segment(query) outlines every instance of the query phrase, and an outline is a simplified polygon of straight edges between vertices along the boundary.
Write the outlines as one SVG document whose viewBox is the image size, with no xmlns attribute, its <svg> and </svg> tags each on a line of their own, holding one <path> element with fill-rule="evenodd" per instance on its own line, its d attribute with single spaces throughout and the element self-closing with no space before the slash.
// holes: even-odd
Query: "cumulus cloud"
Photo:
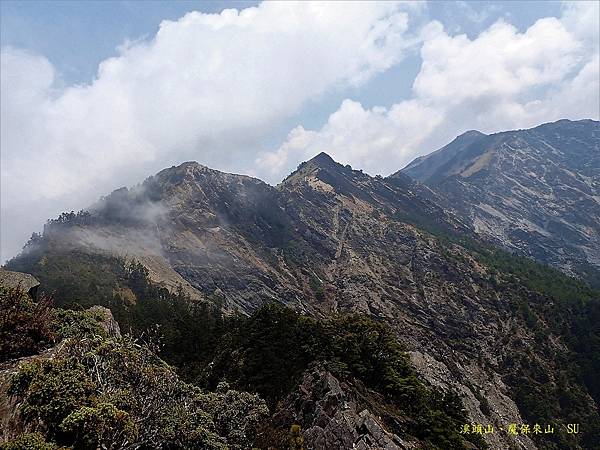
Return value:
<svg viewBox="0 0 600 450">
<path fill-rule="evenodd" d="M 598 45 L 600 41 L 598 2 L 576 2 L 564 5 L 562 17 L 540 19 L 522 33 L 504 20 L 499 20 L 472 40 L 464 34 L 450 35 L 439 22 L 432 22 L 423 27 L 421 51 L 422 66 L 413 84 L 412 97 L 387 108 L 365 108 L 357 102 L 346 99 L 320 130 L 306 130 L 301 126 L 296 127 L 281 146 L 273 152 L 265 152 L 257 157 L 256 165 L 265 167 L 265 175 L 274 178 L 291 169 L 299 162 L 325 150 L 341 162 L 364 168 L 371 173 L 389 174 L 399 169 L 416 157 L 440 147 L 462 132 L 475 128 L 487 133 L 516 128 L 524 128 L 563 118 L 598 118 L 600 114 L 599 72 Z"/>
<path fill-rule="evenodd" d="M 363 169 L 370 173 L 381 173 L 383 168 L 388 171 L 394 171 L 403 160 L 403 155 L 398 150 L 418 147 L 421 142 L 423 134 L 431 133 L 441 122 L 443 117 L 435 108 L 431 108 L 414 101 L 405 101 L 397 104 L 389 109 L 381 108 L 364 109 L 360 103 L 350 100 L 345 100 L 337 111 L 330 116 L 327 122 L 319 131 L 307 130 L 300 125 L 290 132 L 286 141 L 275 152 L 265 152 L 256 157 L 255 166 L 261 176 L 271 180 L 281 179 L 283 173 L 289 172 L 292 167 L 322 151 L 329 153 L 336 161 Z M 414 132 L 419 129 L 419 133 Z"/>
<path fill-rule="evenodd" d="M 84 207 L 115 188 L 134 183 L 163 168 L 190 159 L 224 170 L 251 173 L 275 183 L 302 161 L 324 150 L 341 162 L 385 175 L 398 169 L 417 156 L 436 149 L 464 131 L 475 128 L 488 133 L 564 118 L 599 118 L 599 2 L 565 2 L 560 18 L 543 18 L 523 32 L 501 19 L 475 37 L 455 33 L 437 21 L 422 25 L 421 3 L 363 2 L 267 2 L 241 11 L 226 10 L 219 14 L 190 13 L 176 21 L 164 21 L 152 39 L 125 42 L 114 57 L 101 62 L 96 78 L 88 84 L 61 87 L 60 75 L 46 58 L 17 48 L 1 49 L 1 260 L 16 253 L 31 232 L 40 229 L 42 222 L 62 211 Z M 412 96 L 387 108 L 367 108 L 352 99 L 345 100 L 320 129 L 310 130 L 298 124 L 277 149 L 256 154 L 263 141 L 306 104 L 333 90 L 359 86 L 398 63 L 410 52 L 420 52 L 422 65 L 412 87 Z"/>
<path fill-rule="evenodd" d="M 410 11 L 421 8 L 420 4 L 388 2 L 315 3 L 307 2 L 267 2 L 241 11 L 226 10 L 219 14 L 190 13 L 176 21 L 164 21 L 153 39 L 126 43 L 118 49 L 118 55 L 100 63 L 96 79 L 88 84 L 57 88 L 59 75 L 47 59 L 20 49 L 3 48 L 1 58 L 2 235 L 1 260 L 15 253 L 31 231 L 38 229 L 45 219 L 63 210 L 83 207 L 113 188 L 136 181 L 157 170 L 186 159 L 195 159 L 213 167 L 232 169 L 254 158 L 246 150 L 264 138 L 285 119 L 298 112 L 302 105 L 330 90 L 360 85 L 400 61 L 416 39 L 410 28 Z"/>
</svg>

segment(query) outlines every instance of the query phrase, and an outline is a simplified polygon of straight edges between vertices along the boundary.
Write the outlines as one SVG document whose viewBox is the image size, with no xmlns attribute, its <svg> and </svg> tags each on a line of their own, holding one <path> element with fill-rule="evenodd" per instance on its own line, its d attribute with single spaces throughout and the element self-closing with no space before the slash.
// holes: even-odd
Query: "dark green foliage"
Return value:
<svg viewBox="0 0 600 450">
<path fill-rule="evenodd" d="M 263 307 L 249 318 L 235 317 L 229 321 L 228 331 L 221 337 L 211 369 L 206 376 L 209 386 L 214 387 L 225 377 L 235 383 L 239 389 L 255 391 L 272 406 L 293 388 L 299 377 L 311 361 L 314 352 L 311 348 L 319 343 L 314 335 L 316 323 L 311 319 L 300 316 L 292 310 L 275 304 L 270 304 Z"/>
<path fill-rule="evenodd" d="M 255 395 L 230 389 L 228 383 L 222 381 L 217 387 L 216 391 L 207 393 L 200 397 L 200 403 L 203 409 L 211 416 L 217 432 L 220 436 L 224 436 L 231 448 L 247 448 L 254 439 L 256 431 L 265 420 L 269 410 L 262 399 Z"/>
<path fill-rule="evenodd" d="M 391 329 L 387 326 L 368 317 L 359 315 L 337 317 L 323 323 L 322 330 L 327 345 L 320 350 L 326 360 L 332 362 L 336 372 L 341 373 L 350 373 L 363 380 L 367 380 L 367 384 L 386 392 L 400 404 L 405 405 L 413 404 L 423 393 L 424 386 L 418 381 L 407 356 L 400 347 Z"/>
<path fill-rule="evenodd" d="M 40 421 L 47 425 L 49 438 L 60 436 L 60 426 L 62 422 L 71 412 L 89 404 L 89 399 L 94 389 L 94 384 L 85 371 L 84 366 L 74 359 L 59 359 L 57 360 L 48 360 L 38 363 L 26 363 L 21 366 L 12 383 L 12 393 L 18 395 L 24 395 L 24 400 L 20 407 L 21 414 L 27 422 Z"/>
<path fill-rule="evenodd" d="M 49 242 L 45 239 L 40 243 L 18 257 L 8 262 L 6 267 L 12 267 L 12 270 L 28 272 L 35 276 L 41 283 L 46 292 L 55 294 L 55 305 L 59 307 L 76 309 L 87 308 L 96 304 L 103 304 L 96 301 L 103 298 L 105 302 L 112 299 L 114 288 L 118 286 L 119 281 L 126 276 L 126 268 L 122 261 L 116 258 L 75 251 L 57 251 L 47 248 Z"/>
<path fill-rule="evenodd" d="M 247 319 L 238 318 L 223 339 L 207 377 L 209 385 L 225 377 L 238 388 L 257 392 L 274 407 L 296 385 L 300 376 L 312 363 L 321 362 L 338 377 L 359 380 L 367 387 L 382 393 L 391 406 L 409 417 L 404 429 L 394 430 L 398 432 L 409 432 L 442 448 L 463 448 L 464 441 L 458 433 L 461 424 L 468 421 L 460 399 L 452 394 L 438 391 L 422 382 L 410 364 L 408 357 L 402 350 L 390 328 L 367 317 L 358 315 L 337 317 L 324 321 L 318 321 L 301 315 L 279 304 L 267 304 Z"/>
<path fill-rule="evenodd" d="M 205 302 L 193 302 L 181 291 L 175 294 L 150 282 L 147 269 L 141 264 L 134 262 L 126 266 L 126 274 L 121 283 L 131 289 L 136 299 L 134 306 L 118 298 L 109 306 L 124 330 L 132 330 L 135 336 L 156 327 L 161 338 L 160 355 L 170 363 L 175 365 L 190 376 L 198 371 L 199 367 L 209 362 L 208 349 L 215 348 L 224 326 L 223 319 L 216 304 Z"/>
<path fill-rule="evenodd" d="M 77 311 L 52 308 L 53 300 L 44 294 L 34 302 L 22 289 L 0 287 L 0 362 L 35 354 L 49 347 L 65 337 L 87 335 L 103 335 L 104 331 L 99 323 L 103 318 L 102 312 L 93 310 Z"/>
<path fill-rule="evenodd" d="M 61 430 L 75 437 L 75 441 L 82 447 L 87 448 L 94 448 L 99 444 L 106 448 L 111 448 L 115 443 L 124 441 L 129 442 L 134 442 L 137 437 L 137 428 L 128 413 L 117 408 L 112 403 L 100 403 L 93 407 L 84 406 L 76 410 L 67 416 L 62 422 L 60 426 Z"/>
<path fill-rule="evenodd" d="M 191 302 L 183 292 L 173 293 L 149 281 L 147 268 L 135 261 L 129 262 L 119 258 L 73 251 L 53 251 L 50 258 L 44 251 L 33 258 L 33 251 L 9 262 L 11 267 L 31 273 L 40 280 L 45 290 L 54 293 L 56 306 L 75 309 L 88 308 L 94 305 L 109 307 L 123 331 L 139 336 L 151 329 L 157 330 L 161 337 L 160 356 L 190 376 L 198 372 L 209 360 L 205 350 L 216 347 L 223 323 L 217 304 L 207 302 Z M 87 326 L 80 316 L 74 322 L 79 327 Z M 61 312 L 59 316 L 68 321 L 68 312 Z"/>
<path fill-rule="evenodd" d="M 598 405 L 600 405 L 600 383 L 598 379 L 598 374 L 600 374 L 600 301 L 587 302 L 589 303 L 575 305 L 571 313 L 572 319 L 565 324 L 559 323 L 555 325 L 556 328 L 567 325 L 569 327 L 566 331 L 566 341 L 570 348 L 574 349 L 576 362 L 580 369 L 580 376 Z"/>
<path fill-rule="evenodd" d="M 0 444 L 0 449 L 3 450 L 59 450 L 59 448 L 56 444 L 47 442 L 41 433 L 23 433 L 16 438 Z"/>
<path fill-rule="evenodd" d="M 509 280 L 518 281 L 532 290 L 549 296 L 562 301 L 576 302 L 599 301 L 600 297 L 598 291 L 582 281 L 572 278 L 553 268 L 546 266 L 524 257 L 511 254 L 502 250 L 483 247 L 483 246 L 470 244 L 467 248 L 472 247 L 479 260 L 507 276 Z"/>
<path fill-rule="evenodd" d="M 22 398 L 19 409 L 25 424 L 43 424 L 46 439 L 77 449 L 105 448 L 110 449 L 123 448 L 130 444 L 137 448 L 204 448 L 209 449 L 242 448 L 252 442 L 256 428 L 268 411 L 262 400 L 251 394 L 236 392 L 226 388 L 213 393 L 205 393 L 196 387 L 182 382 L 171 369 L 144 345 L 129 338 L 115 339 L 89 335 L 63 341 L 59 350 L 52 358 L 21 364 L 17 373 L 12 380 L 11 393 Z"/>
<path fill-rule="evenodd" d="M 59 309 L 54 309 L 54 320 L 53 325 L 56 332 L 60 338 L 78 337 L 83 336 L 98 335 L 105 336 L 105 330 L 100 326 L 100 322 L 104 319 L 102 312 L 92 309 L 82 311 L 78 311 Z"/>
<path fill-rule="evenodd" d="M 50 306 L 51 300 L 44 296 L 34 302 L 22 289 L 0 286 L 0 362 L 15 358 L 34 354 L 46 348 L 55 342 L 56 335 L 52 325 L 54 314 Z"/>
</svg>

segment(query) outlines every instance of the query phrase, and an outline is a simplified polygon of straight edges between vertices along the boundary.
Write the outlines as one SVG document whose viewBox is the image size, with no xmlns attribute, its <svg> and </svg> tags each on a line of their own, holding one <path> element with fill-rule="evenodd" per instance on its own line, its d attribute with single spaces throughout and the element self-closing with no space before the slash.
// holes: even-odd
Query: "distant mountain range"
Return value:
<svg viewBox="0 0 600 450">
<path fill-rule="evenodd" d="M 193 300 L 218 302 L 226 310 L 250 314 L 267 302 L 278 301 L 316 319 L 343 313 L 361 313 L 390 325 L 410 355 L 412 364 L 429 383 L 459 394 L 472 422 L 493 424 L 497 431 L 511 423 L 553 422 L 558 425 L 583 421 L 589 429 L 581 435 L 510 435 L 501 431 L 483 436 L 490 448 L 586 448 L 599 421 L 598 412 L 600 397 L 594 374 L 600 367 L 599 330 L 588 322 L 597 309 L 597 292 L 583 283 L 521 257 L 525 255 L 587 281 L 596 281 L 600 268 L 600 122 L 588 120 L 573 122 L 564 120 L 530 129 L 487 135 L 474 131 L 465 133 L 446 146 L 384 179 L 339 164 L 323 152 L 301 165 L 275 188 L 252 177 L 219 172 L 190 161 L 164 170 L 134 188 L 115 191 L 84 212 L 65 214 L 47 225 L 43 235 L 33 238 L 22 254 L 7 264 L 10 269 L 33 273 L 42 282 L 57 289 L 69 279 L 64 273 L 59 280 L 48 268 L 53 257 L 67 262 L 77 254 L 117 255 L 137 259 L 148 268 L 152 280 L 174 291 L 183 289 Z M 302 426 L 316 448 L 343 448 L 332 434 L 335 410 L 316 421 L 304 416 Z M 399 436 L 391 448 L 412 448 L 419 443 L 419 436 Z"/>
</svg>

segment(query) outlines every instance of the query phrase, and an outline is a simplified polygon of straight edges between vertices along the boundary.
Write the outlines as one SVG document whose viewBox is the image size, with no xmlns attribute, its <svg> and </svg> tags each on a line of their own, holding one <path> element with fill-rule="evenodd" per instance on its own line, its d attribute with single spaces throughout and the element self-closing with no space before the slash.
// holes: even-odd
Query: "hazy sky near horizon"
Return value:
<svg viewBox="0 0 600 450">
<path fill-rule="evenodd" d="M 562 118 L 600 118 L 599 67 L 600 13 L 597 2 L 332 2 L 90 1 L 4 1 L 0 2 L 1 37 L 1 171 L 0 262 L 16 254 L 33 231 L 40 231 L 44 222 L 63 211 L 78 210 L 120 186 L 135 184 L 161 169 L 190 159 L 224 171 L 249 174 L 275 184 L 304 160 L 321 151 L 372 174 L 389 175 L 418 156 L 433 151 L 471 128 L 488 133 L 509 129 L 526 128 Z"/>
</svg>

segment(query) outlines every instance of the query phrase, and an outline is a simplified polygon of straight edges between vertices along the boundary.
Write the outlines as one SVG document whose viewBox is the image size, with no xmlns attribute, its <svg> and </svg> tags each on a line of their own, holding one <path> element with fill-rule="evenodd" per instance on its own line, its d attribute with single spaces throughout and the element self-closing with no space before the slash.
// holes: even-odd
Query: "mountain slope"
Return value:
<svg viewBox="0 0 600 450">
<path fill-rule="evenodd" d="M 418 158 L 401 171 L 429 186 L 444 197 L 444 203 L 450 207 L 478 233 L 503 247 L 556 267 L 568 274 L 582 276 L 590 281 L 597 281 L 600 274 L 600 123 L 592 120 L 571 121 L 563 120 L 531 129 L 505 132 L 489 135 L 468 133 L 459 137 L 449 145 L 425 157 Z"/>
<path fill-rule="evenodd" d="M 452 164 L 457 156 L 462 154 L 465 150 L 473 144 L 482 140 L 486 135 L 475 130 L 471 130 L 459 136 L 447 145 L 432 153 L 424 156 L 418 157 L 405 167 L 402 171 L 395 174 L 397 176 L 403 172 L 407 174 L 414 179 L 426 183 L 433 182 L 444 175 L 444 170 L 449 171 L 447 166 Z"/>
<path fill-rule="evenodd" d="M 388 324 L 411 356 L 412 363 L 431 384 L 459 393 L 471 421 L 505 429 L 510 424 L 547 420 L 558 425 L 578 421 L 588 427 L 582 435 L 511 436 L 501 431 L 483 436 L 491 448 L 503 449 L 511 446 L 553 448 L 580 448 L 594 442 L 599 421 L 592 383 L 595 362 L 588 367 L 578 361 L 594 361 L 595 349 L 588 344 L 596 335 L 592 324 L 588 337 L 578 335 L 580 317 L 593 316 L 596 294 L 577 287 L 563 298 L 526 283 L 526 273 L 510 273 L 494 262 L 498 254 L 479 248 L 472 232 L 448 209 L 439 205 L 440 195 L 402 175 L 388 179 L 367 176 L 322 154 L 303 164 L 275 188 L 253 178 L 215 171 L 191 162 L 164 170 L 135 189 L 116 191 L 85 213 L 69 215 L 47 225 L 44 236 L 32 242 L 21 257 L 8 264 L 15 269 L 31 272 L 43 281 L 57 278 L 45 270 L 59 257 L 67 264 L 74 252 L 119 252 L 119 246 L 106 244 L 128 240 L 129 246 L 147 249 L 134 256 L 145 264 L 149 253 L 162 261 L 170 281 L 176 273 L 202 298 L 218 298 L 228 308 L 250 313 L 273 299 L 318 319 L 340 313 L 363 313 Z M 421 224 L 456 238 L 449 241 L 421 229 Z"/>
<path fill-rule="evenodd" d="M 184 356 L 183 348 L 175 355 L 200 369 L 192 384 L 183 383 L 173 370 L 183 371 L 179 360 L 174 368 L 157 358 L 156 352 L 172 361 L 174 354 L 164 351 L 152 330 L 144 329 L 143 321 L 135 323 L 138 332 L 122 336 L 109 310 L 98 306 L 82 311 L 71 311 L 51 308 L 48 297 L 29 298 L 17 283 L 9 287 L 0 282 L 0 310 L 3 314 L 0 333 L 0 448 L 58 448 L 55 443 L 70 444 L 75 448 L 288 448 L 290 439 L 301 440 L 300 430 L 304 430 L 307 446 L 326 449 L 369 448 L 462 448 L 470 442 L 482 448 L 481 436 L 461 436 L 458 431 L 467 418 L 458 397 L 427 385 L 414 371 L 390 328 L 365 316 L 346 316 L 323 321 L 308 318 L 278 304 L 266 305 L 249 317 L 225 317 L 216 309 L 195 310 L 199 303 L 183 298 L 173 298 L 150 284 L 137 264 L 124 268 L 129 271 L 135 311 L 142 302 L 160 323 L 162 337 L 183 332 L 186 324 L 195 328 L 189 340 L 180 340 L 180 346 L 192 344 L 197 351 Z M 116 307 L 108 298 L 90 291 L 94 301 Z M 181 308 L 194 310 L 193 324 Z M 116 308 L 119 322 L 123 324 L 123 310 Z M 77 275 L 70 282 L 86 285 Z M 201 342 L 208 335 L 212 337 L 211 343 Z M 170 305 L 168 313 L 160 306 Z M 232 382 L 238 390 L 228 388 Z"/>
<path fill-rule="evenodd" d="M 98 306 L 82 311 L 70 311 L 52 308 L 48 298 L 30 299 L 23 290 L 0 283 L 0 308 L 3 318 L 0 329 L 3 338 L 0 345 L 0 449 L 107 448 L 155 449 L 190 448 L 215 449 L 244 449 L 253 441 L 257 429 L 268 416 L 267 405 L 258 396 L 232 390 L 225 382 L 214 392 L 208 392 L 181 380 L 172 368 L 156 356 L 154 343 L 122 335 L 109 310 Z"/>
</svg>

